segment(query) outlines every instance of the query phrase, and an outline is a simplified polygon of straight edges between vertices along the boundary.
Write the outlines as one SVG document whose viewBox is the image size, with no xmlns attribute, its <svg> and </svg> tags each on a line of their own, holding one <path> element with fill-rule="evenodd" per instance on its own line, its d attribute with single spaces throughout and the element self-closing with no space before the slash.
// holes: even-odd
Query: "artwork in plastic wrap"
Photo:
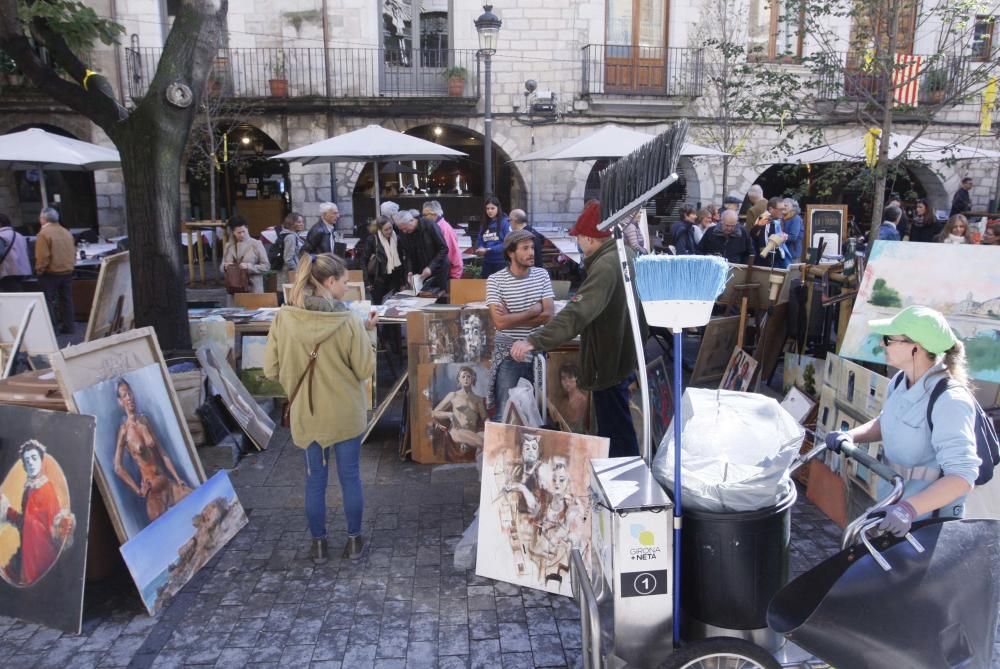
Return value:
<svg viewBox="0 0 1000 669">
<path fill-rule="evenodd" d="M 476 571 L 477 575 L 572 597 L 570 573 L 570 551 L 576 547 L 589 562 L 591 529 L 590 514 L 590 459 L 607 457 L 609 443 L 606 438 L 529 428 L 490 422 L 487 426 L 484 452 Z"/>
</svg>

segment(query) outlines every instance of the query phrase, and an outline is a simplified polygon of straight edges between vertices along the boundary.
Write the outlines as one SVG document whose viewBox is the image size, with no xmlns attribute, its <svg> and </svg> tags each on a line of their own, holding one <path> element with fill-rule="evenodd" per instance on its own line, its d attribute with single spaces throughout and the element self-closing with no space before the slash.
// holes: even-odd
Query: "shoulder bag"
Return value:
<svg viewBox="0 0 1000 669">
<path fill-rule="evenodd" d="M 290 426 L 290 410 L 293 403 L 297 397 L 304 381 L 308 378 L 308 402 L 310 415 L 314 414 L 312 399 L 312 381 L 319 348 L 326 340 L 333 336 L 332 334 L 316 343 L 309 355 L 309 359 L 305 369 L 289 396 L 282 415 L 282 425 L 286 427 Z"/>
<path fill-rule="evenodd" d="M 242 256 L 224 268 L 224 283 L 228 294 L 242 293 L 246 293 L 250 291 L 250 282 L 249 271 L 241 266 L 244 261 Z"/>
</svg>

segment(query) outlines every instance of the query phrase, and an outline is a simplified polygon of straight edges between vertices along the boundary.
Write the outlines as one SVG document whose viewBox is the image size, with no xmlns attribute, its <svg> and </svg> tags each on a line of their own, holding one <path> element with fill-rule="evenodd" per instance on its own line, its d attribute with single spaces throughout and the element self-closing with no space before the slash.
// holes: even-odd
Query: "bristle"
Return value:
<svg viewBox="0 0 1000 669">
<path fill-rule="evenodd" d="M 668 129 L 630 154 L 618 160 L 600 173 L 600 195 L 602 219 L 607 219 L 647 191 L 655 186 L 675 171 L 685 139 L 688 125 L 686 121 L 682 120 L 675 123 Z"/>
<path fill-rule="evenodd" d="M 730 272 L 729 264 L 719 256 L 694 256 L 646 255 L 635 260 L 636 288 L 642 301 L 659 300 L 693 300 L 714 301 L 724 288 Z"/>
</svg>

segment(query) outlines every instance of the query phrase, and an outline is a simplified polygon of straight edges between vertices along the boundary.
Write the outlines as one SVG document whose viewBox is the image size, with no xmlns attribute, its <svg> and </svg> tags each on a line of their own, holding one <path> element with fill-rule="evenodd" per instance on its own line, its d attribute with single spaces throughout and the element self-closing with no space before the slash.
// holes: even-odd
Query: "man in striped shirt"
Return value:
<svg viewBox="0 0 1000 669">
<path fill-rule="evenodd" d="M 491 275 L 487 280 L 487 303 L 496 331 L 491 364 L 490 405 L 496 407 L 495 419 L 501 420 L 509 392 L 521 378 L 533 380 L 532 362 L 517 362 L 510 357 L 510 349 L 516 341 L 526 338 L 538 327 L 548 322 L 554 314 L 554 295 L 550 279 L 545 270 L 534 266 L 535 259 L 534 238 L 530 231 L 522 229 L 508 233 L 504 240 L 504 253 L 508 263 L 506 268 Z"/>
</svg>

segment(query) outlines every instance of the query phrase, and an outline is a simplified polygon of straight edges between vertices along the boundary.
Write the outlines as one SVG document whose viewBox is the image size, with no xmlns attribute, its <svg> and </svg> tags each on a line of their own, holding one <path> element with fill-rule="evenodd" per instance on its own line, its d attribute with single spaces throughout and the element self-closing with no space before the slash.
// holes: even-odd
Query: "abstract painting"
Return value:
<svg viewBox="0 0 1000 669">
<path fill-rule="evenodd" d="M 753 378 L 758 365 L 757 361 L 738 346 L 733 351 L 720 384 L 719 389 L 743 392 L 747 391 Z"/>
<path fill-rule="evenodd" d="M 73 399 L 79 413 L 93 416 L 96 420 L 95 448 L 98 474 L 104 483 L 108 511 L 116 525 L 123 529 L 123 539 L 130 539 L 180 501 L 203 481 L 196 463 L 197 456 L 181 429 L 182 418 L 175 414 L 159 365 L 155 363 L 73 392 Z"/>
<path fill-rule="evenodd" d="M 95 421 L 93 417 L 22 407 L 0 405 L 0 424 L 4 425 L 0 440 L 0 615 L 42 624 L 75 634 L 81 631 L 94 450 Z"/>
<path fill-rule="evenodd" d="M 188 495 L 178 504 L 121 547 L 121 553 L 150 615 L 154 615 L 248 522 L 246 514 L 225 471 L 221 471 Z"/>
<path fill-rule="evenodd" d="M 928 306 L 941 312 L 965 347 L 971 378 L 1000 384 L 1000 268 L 996 250 L 989 246 L 878 241 L 873 245 L 839 354 L 843 357 L 878 363 L 885 363 L 881 337 L 871 332 L 867 325 L 869 320 L 892 317 L 903 308 L 913 305 Z M 937 267 L 947 268 L 947 280 L 920 280 L 914 276 L 914 268 Z"/>
<path fill-rule="evenodd" d="M 570 573 L 570 552 L 575 548 L 589 558 L 591 529 L 590 490 L 590 459 L 607 457 L 609 444 L 606 438 L 551 431 L 489 422 L 486 428 L 481 490 L 476 575 L 572 597 Z"/>
<path fill-rule="evenodd" d="M 232 416 L 258 449 L 263 450 L 267 448 L 275 427 L 274 422 L 260 407 L 218 350 L 210 345 L 197 349 L 196 355 L 214 391 L 220 395 L 225 406 Z"/>
<path fill-rule="evenodd" d="M 123 252 L 102 259 L 98 278 L 84 340 L 89 341 L 131 329 L 134 323 L 131 272 L 128 252 Z"/>
<path fill-rule="evenodd" d="M 546 384 L 548 400 L 556 410 L 556 415 L 561 418 L 568 431 L 580 434 L 590 434 L 591 404 L 591 393 L 578 388 L 578 380 L 580 373 L 579 350 L 556 350 L 547 354 L 546 375 Z"/>
</svg>

